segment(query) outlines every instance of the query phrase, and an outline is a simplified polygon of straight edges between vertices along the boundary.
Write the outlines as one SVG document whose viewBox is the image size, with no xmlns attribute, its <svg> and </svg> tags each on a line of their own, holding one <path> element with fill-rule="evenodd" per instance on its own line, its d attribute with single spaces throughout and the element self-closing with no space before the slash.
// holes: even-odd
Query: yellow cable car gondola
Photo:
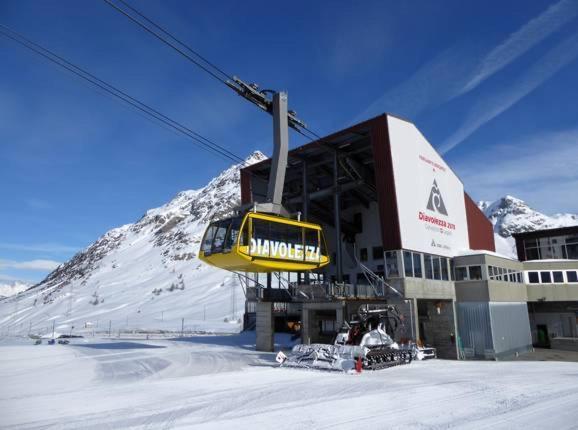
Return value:
<svg viewBox="0 0 578 430">
<path fill-rule="evenodd" d="M 300 221 L 269 214 L 256 212 L 248 212 L 244 215 L 227 218 L 211 223 L 208 227 L 202 240 L 199 258 L 209 264 L 229 271 L 266 273 L 271 272 L 298 272 L 314 270 L 326 266 L 329 262 L 325 240 L 321 226 L 312 223 Z"/>
</svg>

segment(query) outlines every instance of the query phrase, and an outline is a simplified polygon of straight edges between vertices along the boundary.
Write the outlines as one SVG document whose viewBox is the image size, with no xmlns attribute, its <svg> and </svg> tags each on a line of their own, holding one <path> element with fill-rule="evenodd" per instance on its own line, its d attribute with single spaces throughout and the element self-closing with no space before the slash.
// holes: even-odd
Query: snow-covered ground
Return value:
<svg viewBox="0 0 578 430">
<path fill-rule="evenodd" d="M 78 340 L 76 345 L 31 345 L 29 341 L 3 340 L 0 344 L 0 428 L 116 429 L 231 428 L 271 429 L 402 428 L 576 428 L 578 415 L 578 364 L 557 362 L 464 362 L 435 360 L 415 363 L 382 371 L 347 374 L 276 368 L 273 354 L 254 352 L 254 332 L 230 336 L 209 336 L 180 340 Z"/>
</svg>

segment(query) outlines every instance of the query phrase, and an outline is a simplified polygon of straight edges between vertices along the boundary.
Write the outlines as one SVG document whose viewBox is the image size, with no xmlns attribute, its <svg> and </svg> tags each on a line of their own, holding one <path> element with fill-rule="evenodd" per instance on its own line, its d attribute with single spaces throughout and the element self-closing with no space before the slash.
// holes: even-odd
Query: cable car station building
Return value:
<svg viewBox="0 0 578 430">
<path fill-rule="evenodd" d="M 247 288 L 247 316 L 253 319 L 257 332 L 257 350 L 273 350 L 273 333 L 289 321 L 299 322 L 303 343 L 330 342 L 343 323 L 354 316 L 361 304 L 396 304 L 404 316 L 404 324 L 395 335 L 397 341 L 417 339 L 436 348 L 440 358 L 501 358 L 531 349 L 532 339 L 525 274 L 522 262 L 496 255 L 492 225 L 464 190 L 462 182 L 432 146 L 412 123 L 389 114 L 384 114 L 290 151 L 283 193 L 283 204 L 294 217 L 323 225 L 331 264 L 312 272 L 270 274 L 265 287 Z M 241 170 L 241 204 L 264 202 L 271 161 L 265 160 Z"/>
</svg>

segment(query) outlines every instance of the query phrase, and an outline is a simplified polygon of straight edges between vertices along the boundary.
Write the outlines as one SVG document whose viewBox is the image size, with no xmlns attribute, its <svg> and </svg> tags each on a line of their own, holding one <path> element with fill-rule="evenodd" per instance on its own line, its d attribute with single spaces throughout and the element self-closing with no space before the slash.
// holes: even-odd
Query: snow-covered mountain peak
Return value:
<svg viewBox="0 0 578 430">
<path fill-rule="evenodd" d="M 511 234 L 531 231 L 578 225 L 578 215 L 572 214 L 558 214 L 551 216 L 546 215 L 531 208 L 527 203 L 522 200 L 510 195 L 507 195 L 494 201 L 482 201 L 478 202 L 478 206 L 492 223 L 495 235 L 496 249 L 499 253 L 512 257 L 516 256 L 514 241 Z"/>
<path fill-rule="evenodd" d="M 203 315 L 203 320 L 211 321 L 213 329 L 226 319 L 237 321 L 244 300 L 237 279 L 227 272 L 202 264 L 198 259 L 198 249 L 205 227 L 210 220 L 230 211 L 240 203 L 240 168 L 256 163 L 266 158 L 263 153 L 256 151 L 242 162 L 227 168 L 201 189 L 181 191 L 166 204 L 148 211 L 137 222 L 110 230 L 91 245 L 49 274 L 45 280 L 18 296 L 18 306 L 27 310 L 14 315 L 14 298 L 5 299 L 0 306 L 0 323 L 25 325 L 30 321 L 45 321 L 50 318 L 62 323 L 61 329 L 74 325 L 93 323 L 99 319 L 131 320 L 141 328 L 157 328 L 163 324 L 156 320 L 162 313 L 165 326 L 174 317 L 179 325 L 182 318 L 191 320 Z"/>
</svg>

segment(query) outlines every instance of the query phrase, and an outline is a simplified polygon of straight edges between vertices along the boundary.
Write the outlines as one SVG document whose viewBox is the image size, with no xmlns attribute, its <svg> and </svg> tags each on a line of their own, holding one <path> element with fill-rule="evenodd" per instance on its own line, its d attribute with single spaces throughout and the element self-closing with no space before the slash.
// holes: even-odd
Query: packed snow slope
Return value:
<svg viewBox="0 0 578 430">
<path fill-rule="evenodd" d="M 231 331 L 239 329 L 238 320 L 244 312 L 244 295 L 236 277 L 227 272 L 202 264 L 197 256 L 205 226 L 211 219 L 229 211 L 240 203 L 239 165 L 235 165 L 220 174 L 201 189 L 181 192 L 168 203 L 158 208 L 149 210 L 138 222 L 113 229 L 105 234 L 94 243 L 49 274 L 45 280 L 19 295 L 0 301 L 0 334 L 24 334 L 30 331 L 36 334 L 52 334 L 52 323 L 58 333 L 78 332 L 86 329 L 99 331 L 136 329 L 181 331 L 184 322 L 185 330 Z M 250 164 L 266 158 L 261 152 L 254 152 L 243 164 Z"/>
<path fill-rule="evenodd" d="M 121 340 L 112 343 L 97 339 L 78 345 L 64 345 L 0 344 L 0 429 L 280 429 L 512 429 L 575 429 L 578 406 L 578 364 L 559 362 L 509 362 L 436 360 L 417 362 L 381 371 L 347 374 L 275 367 L 274 354 L 254 352 L 254 332 L 240 335 L 197 337 L 180 341 L 141 341 Z"/>
<path fill-rule="evenodd" d="M 478 206 L 492 223 L 494 227 L 494 231 L 496 250 L 500 254 L 518 259 L 512 234 L 516 233 L 578 225 L 578 215 L 574 214 L 557 214 L 549 216 L 539 212 L 533 209 L 523 201 L 514 197 L 508 195 L 495 201 L 479 201 Z"/>
</svg>

